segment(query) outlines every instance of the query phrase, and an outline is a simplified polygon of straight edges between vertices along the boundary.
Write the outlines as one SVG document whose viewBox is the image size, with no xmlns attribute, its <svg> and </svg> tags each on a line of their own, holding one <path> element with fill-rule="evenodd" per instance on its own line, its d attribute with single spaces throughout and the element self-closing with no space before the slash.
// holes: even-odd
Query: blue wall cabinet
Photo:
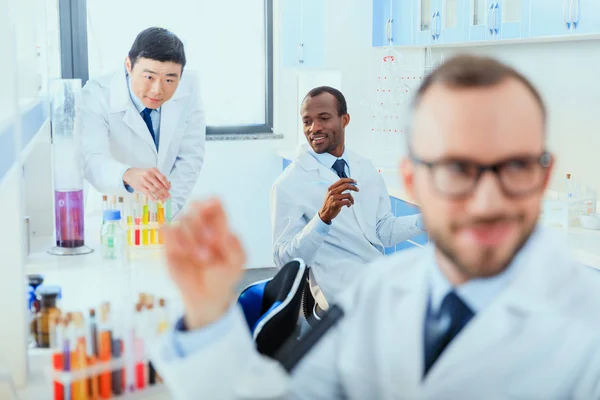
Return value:
<svg viewBox="0 0 600 400">
<path fill-rule="evenodd" d="M 413 44 L 413 7 L 412 2 L 408 2 L 403 0 L 373 0 L 373 11 L 372 42 L 373 46 L 402 45 L 409 45 Z"/>
<path fill-rule="evenodd" d="M 422 45 L 427 45 L 435 43 L 438 35 L 438 31 L 437 27 L 438 21 L 438 6 L 439 0 L 419 0 L 414 2 L 417 6 L 414 11 L 416 26 L 415 44 Z"/>
<path fill-rule="evenodd" d="M 529 22 L 530 0 L 496 0 L 494 7 L 494 11 L 492 15 L 495 39 L 515 39 L 524 38 L 529 36 Z"/>
<path fill-rule="evenodd" d="M 463 11 L 466 16 L 463 26 L 463 35 L 464 41 L 479 41 L 492 40 L 497 36 L 492 18 L 496 4 L 496 0 L 465 0 Z"/>
<path fill-rule="evenodd" d="M 427 45 L 441 43 L 454 43 L 462 41 L 463 37 L 464 14 L 463 10 L 464 0 L 418 0 L 418 7 L 415 11 L 417 23 L 416 30 L 416 44 Z"/>
<path fill-rule="evenodd" d="M 324 23 L 325 5 L 324 0 L 283 0 L 282 7 L 282 54 L 284 67 L 320 67 L 324 65 Z"/>
<path fill-rule="evenodd" d="M 571 0 L 572 32 L 580 34 L 600 33 L 600 0 Z"/>
<path fill-rule="evenodd" d="M 531 0 L 531 15 L 530 38 L 550 36 L 560 36 L 570 34 L 581 34 L 600 33 L 600 1 L 596 0 Z"/>
<path fill-rule="evenodd" d="M 373 10 L 372 33 L 372 46 L 386 46 L 392 44 L 393 36 L 392 26 L 393 22 L 392 18 L 393 0 L 373 0 Z"/>
<path fill-rule="evenodd" d="M 571 18 L 570 0 L 531 0 L 531 21 L 529 37 L 534 38 L 539 37 L 565 35 L 569 33 L 572 25 Z"/>
<path fill-rule="evenodd" d="M 438 26 L 439 36 L 436 40 L 436 42 L 445 43 L 457 43 L 463 41 L 463 27 L 466 21 L 464 9 L 466 0 L 438 0 L 439 8 Z"/>
</svg>

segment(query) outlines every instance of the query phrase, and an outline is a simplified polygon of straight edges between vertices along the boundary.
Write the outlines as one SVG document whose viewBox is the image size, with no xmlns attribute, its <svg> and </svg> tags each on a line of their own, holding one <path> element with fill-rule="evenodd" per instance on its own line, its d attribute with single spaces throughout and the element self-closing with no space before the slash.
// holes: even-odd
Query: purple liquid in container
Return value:
<svg viewBox="0 0 600 400">
<path fill-rule="evenodd" d="M 58 247 L 69 248 L 75 248 L 84 246 L 84 223 L 83 200 L 83 190 L 64 191 L 55 190 L 55 210 L 56 244 Z"/>
</svg>

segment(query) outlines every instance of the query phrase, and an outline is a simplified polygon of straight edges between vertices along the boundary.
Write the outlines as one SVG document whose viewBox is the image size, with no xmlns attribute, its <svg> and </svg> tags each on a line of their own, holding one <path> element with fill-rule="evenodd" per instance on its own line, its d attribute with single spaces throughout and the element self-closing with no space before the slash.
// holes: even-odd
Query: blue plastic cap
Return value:
<svg viewBox="0 0 600 400">
<path fill-rule="evenodd" d="M 120 210 L 105 210 L 103 213 L 103 217 L 104 221 L 117 221 L 121 219 L 121 215 Z"/>
</svg>

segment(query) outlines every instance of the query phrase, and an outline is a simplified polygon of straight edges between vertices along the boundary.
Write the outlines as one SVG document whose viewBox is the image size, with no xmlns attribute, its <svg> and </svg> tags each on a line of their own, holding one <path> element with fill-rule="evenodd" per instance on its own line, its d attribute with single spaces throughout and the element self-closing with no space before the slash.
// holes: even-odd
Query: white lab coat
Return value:
<svg viewBox="0 0 600 400">
<path fill-rule="evenodd" d="M 84 176 L 98 192 L 108 194 L 127 195 L 122 179 L 123 174 L 129 167 L 148 168 L 155 167 L 169 179 L 172 185 L 171 194 L 174 212 L 182 208 L 195 184 L 203 163 L 205 147 L 205 116 L 201 101 L 198 75 L 193 71 L 184 70 L 179 85 L 172 98 L 161 106 L 159 148 L 158 152 L 146 125 L 131 99 L 124 69 L 90 81 L 83 88 L 78 115 L 80 127 Z"/>
<path fill-rule="evenodd" d="M 301 362 L 290 378 L 271 362 L 256 353 L 241 312 L 236 314 L 230 332 L 184 358 L 167 361 L 157 356 L 154 361 L 177 399 L 289 398 L 294 399 L 399 399 L 403 398 L 454 399 L 599 399 L 600 393 L 600 273 L 573 262 L 561 243 L 543 230 L 515 261 L 523 263 L 509 284 L 485 309 L 478 313 L 449 345 L 423 380 L 423 329 L 428 291 L 428 270 L 434 258 L 431 247 L 402 252 L 377 264 L 373 271 L 363 275 L 342 297 L 340 304 L 347 314 Z"/>
<path fill-rule="evenodd" d="M 311 272 L 329 302 L 342 290 L 370 263 L 383 256 L 384 249 L 423 233 L 416 225 L 418 215 L 397 218 L 392 214 L 390 198 L 384 180 L 369 160 L 348 149 L 344 152 L 349 166 L 351 178 L 357 181 L 359 192 L 350 192 L 356 202 L 349 208 L 343 207 L 339 215 L 333 220 L 328 234 L 323 238 L 315 229 L 316 223 L 321 223 L 318 213 L 323 204 L 329 186 L 339 180 L 337 174 L 319 162 L 309 152 L 308 144 L 300 146 L 297 159 L 281 174 L 274 184 L 271 193 L 271 218 L 275 264 L 280 267 L 295 258 L 302 258 L 311 268 Z"/>
</svg>

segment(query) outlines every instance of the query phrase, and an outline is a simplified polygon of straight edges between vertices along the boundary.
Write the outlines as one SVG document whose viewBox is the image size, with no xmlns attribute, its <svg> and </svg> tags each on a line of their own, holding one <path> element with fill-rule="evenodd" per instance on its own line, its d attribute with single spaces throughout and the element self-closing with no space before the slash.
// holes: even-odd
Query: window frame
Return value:
<svg viewBox="0 0 600 400">
<path fill-rule="evenodd" d="M 59 14 L 62 79 L 81 79 L 83 86 L 89 80 L 88 57 L 87 20 L 87 0 L 59 0 Z M 274 68 L 273 51 L 273 0 L 264 0 L 265 54 L 265 76 L 266 80 L 265 95 L 265 124 L 221 126 L 206 126 L 206 135 L 214 137 L 225 135 L 239 135 L 273 133 L 274 118 L 273 107 L 273 72 Z"/>
</svg>

